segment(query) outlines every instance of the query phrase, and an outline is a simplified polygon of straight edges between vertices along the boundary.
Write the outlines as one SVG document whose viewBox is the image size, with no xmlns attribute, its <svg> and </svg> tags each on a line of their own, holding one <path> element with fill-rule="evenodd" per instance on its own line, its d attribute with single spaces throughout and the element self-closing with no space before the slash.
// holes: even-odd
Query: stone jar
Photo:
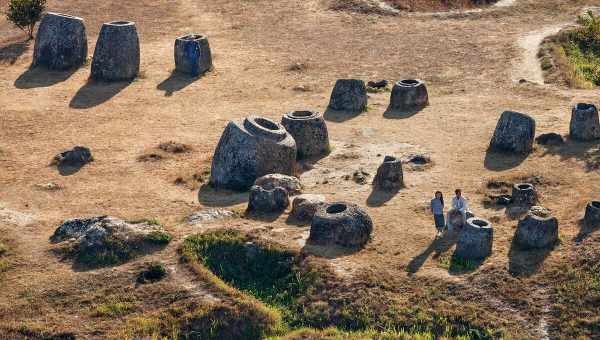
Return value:
<svg viewBox="0 0 600 340">
<path fill-rule="evenodd" d="M 411 112 L 420 111 L 429 104 L 427 88 L 421 80 L 415 79 L 406 79 L 398 81 L 394 85 L 390 97 L 389 109 L 400 112 Z"/>
<path fill-rule="evenodd" d="M 519 154 L 528 154 L 532 149 L 535 133 L 535 120 L 528 115 L 521 113 L 510 111 L 504 111 L 498 122 L 490 143 L 490 150 L 500 152 Z"/>
<path fill-rule="evenodd" d="M 282 118 L 282 124 L 288 132 L 292 135 L 296 142 L 299 159 L 316 157 L 328 154 L 330 149 L 327 126 L 321 114 L 317 112 L 307 111 L 293 111 L 285 114 Z"/>
<path fill-rule="evenodd" d="M 584 225 L 589 228 L 596 228 L 600 227 L 600 201 L 593 201 L 587 204 L 584 217 Z"/>
<path fill-rule="evenodd" d="M 489 221 L 476 217 L 472 217 L 467 220 L 461 232 L 456 246 L 455 255 L 460 258 L 471 260 L 480 260 L 490 255 L 492 251 L 493 239 L 493 229 L 491 224 Z"/>
<path fill-rule="evenodd" d="M 356 113 L 365 111 L 367 107 L 367 93 L 364 81 L 355 79 L 338 79 L 332 91 L 329 104 L 329 108 L 336 111 L 344 111 L 352 113 Z"/>
<path fill-rule="evenodd" d="M 208 71 L 212 68 L 212 59 L 211 52 L 207 36 L 196 34 L 189 34 L 184 36 L 177 38 L 175 42 L 174 52 L 176 71 L 195 77 L 199 76 Z"/>
<path fill-rule="evenodd" d="M 516 243 L 522 247 L 527 249 L 534 248 L 544 248 L 552 245 L 558 240 L 558 220 L 554 217 L 541 217 L 534 214 L 528 214 L 525 218 L 519 221 L 514 238 Z"/>
<path fill-rule="evenodd" d="M 377 171 L 376 175 L 373 180 L 373 185 L 376 189 L 389 191 L 397 190 L 404 186 L 403 179 L 403 175 L 402 164 L 401 160 L 395 157 L 391 156 L 385 156 L 383 163 L 379 167 Z"/>
<path fill-rule="evenodd" d="M 598 112 L 596 106 L 592 104 L 580 103 L 572 107 L 572 112 L 570 124 L 570 138 L 579 141 L 591 141 L 600 138 L 600 124 Z"/>
<path fill-rule="evenodd" d="M 140 66 L 140 51 L 139 40 L 136 28 L 135 23 L 127 21 L 116 21 L 103 24 L 98 39 L 94 53 L 91 70 L 91 76 L 94 80 L 107 81 L 125 81 L 134 79 L 138 75 Z"/>
<path fill-rule="evenodd" d="M 318 244 L 334 244 L 346 247 L 362 247 L 370 240 L 370 236 L 373 230 L 373 223 L 366 211 L 354 204 L 343 202 L 336 202 L 319 207 L 313 217 L 310 230 L 309 240 Z"/>
<path fill-rule="evenodd" d="M 534 206 L 537 202 L 537 193 L 534 186 L 529 183 L 517 183 L 513 185 L 512 194 L 512 204 L 520 206 Z"/>
<path fill-rule="evenodd" d="M 249 196 L 247 211 L 251 213 L 275 213 L 284 211 L 289 205 L 288 191 L 281 187 L 276 187 L 272 189 L 266 189 L 256 185 L 251 188 Z"/>
<path fill-rule="evenodd" d="M 215 150 L 212 162 L 210 182 L 214 187 L 235 190 L 246 190 L 250 188 L 258 177 L 275 173 L 286 175 L 292 175 L 296 166 L 296 144 L 294 138 L 287 132 L 283 126 L 269 119 L 256 116 L 250 116 L 241 121 L 231 121 L 225 129 Z"/>
<path fill-rule="evenodd" d="M 33 56 L 32 67 L 43 66 L 52 70 L 65 70 L 79 67 L 85 63 L 87 59 L 88 48 L 87 43 L 86 29 L 82 18 L 59 13 L 48 12 L 41 21 L 36 38 Z"/>
</svg>

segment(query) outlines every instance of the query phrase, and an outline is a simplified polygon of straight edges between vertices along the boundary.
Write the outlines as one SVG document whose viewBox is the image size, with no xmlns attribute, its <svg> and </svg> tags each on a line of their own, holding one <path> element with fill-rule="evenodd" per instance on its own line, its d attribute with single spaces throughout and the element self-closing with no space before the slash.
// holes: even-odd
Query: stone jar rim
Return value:
<svg viewBox="0 0 600 340">
<path fill-rule="evenodd" d="M 67 14 L 56 12 L 47 12 L 47 14 L 45 15 L 52 16 L 78 21 L 83 21 L 83 18 Z"/>
<path fill-rule="evenodd" d="M 326 206 L 325 211 L 328 214 L 337 215 L 335 214 L 340 214 L 348 210 L 348 206 L 346 203 L 340 202 L 336 202 Z"/>
<path fill-rule="evenodd" d="M 600 209 L 600 201 L 596 200 L 591 201 L 588 205 L 589 206 L 594 209 Z"/>
<path fill-rule="evenodd" d="M 590 103 L 578 103 L 574 105 L 573 110 L 580 111 L 597 111 L 597 109 L 595 105 Z"/>
<path fill-rule="evenodd" d="M 422 81 L 418 79 L 404 79 L 397 81 L 395 84 L 402 87 L 417 87 L 421 85 L 422 83 Z"/>
<path fill-rule="evenodd" d="M 250 132 L 254 134 L 278 141 L 283 140 L 285 137 L 287 132 L 281 125 L 267 118 L 253 115 L 245 118 L 243 124 L 246 129 Z"/>
<path fill-rule="evenodd" d="M 319 113 L 313 111 L 303 110 L 297 110 L 299 111 L 295 111 L 289 112 L 285 114 L 286 118 L 293 120 L 307 120 L 317 118 L 319 115 Z"/>
<path fill-rule="evenodd" d="M 177 38 L 177 40 L 188 41 L 197 41 L 202 40 L 208 38 L 204 35 L 202 34 L 192 33 L 188 33 L 190 34 L 187 34 Z"/>
<path fill-rule="evenodd" d="M 113 21 L 105 23 L 104 25 L 111 26 L 121 27 L 128 26 L 134 26 L 135 24 L 135 22 L 130 21 L 116 20 L 118 21 Z"/>
<path fill-rule="evenodd" d="M 514 186 L 515 189 L 521 191 L 529 190 L 533 190 L 534 188 L 534 186 L 532 184 L 528 183 L 516 183 Z"/>
<path fill-rule="evenodd" d="M 492 226 L 490 222 L 482 218 L 476 217 L 472 217 L 467 220 L 467 223 L 470 227 L 480 229 L 492 229 Z"/>
</svg>

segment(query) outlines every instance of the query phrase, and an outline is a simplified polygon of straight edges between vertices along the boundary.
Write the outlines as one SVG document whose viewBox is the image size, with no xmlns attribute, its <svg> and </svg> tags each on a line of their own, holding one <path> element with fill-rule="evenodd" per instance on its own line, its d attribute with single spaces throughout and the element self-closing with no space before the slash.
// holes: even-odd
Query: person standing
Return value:
<svg viewBox="0 0 600 340">
<path fill-rule="evenodd" d="M 442 192 L 436 191 L 435 196 L 431 201 L 431 210 L 434 217 L 434 220 L 437 231 L 437 236 L 441 235 L 445 226 L 444 213 L 444 201 Z"/>
</svg>

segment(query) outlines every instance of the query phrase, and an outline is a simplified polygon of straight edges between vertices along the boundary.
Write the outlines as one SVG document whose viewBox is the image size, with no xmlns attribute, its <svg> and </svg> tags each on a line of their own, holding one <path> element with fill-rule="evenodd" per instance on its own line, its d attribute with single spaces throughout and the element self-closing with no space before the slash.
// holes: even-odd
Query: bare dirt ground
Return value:
<svg viewBox="0 0 600 340">
<path fill-rule="evenodd" d="M 11 247 L 9 272 L 0 273 L 0 322 L 14 324 L 33 323 L 91 338 L 107 336 L 119 321 L 90 317 L 95 294 L 123 289 L 136 295 L 133 274 L 146 260 L 161 259 L 178 271 L 176 247 L 185 235 L 206 228 L 186 225 L 185 216 L 204 207 L 217 206 L 243 210 L 246 195 L 217 193 L 204 187 L 196 191 L 174 183 L 178 177 L 189 178 L 210 168 L 210 157 L 227 121 L 256 113 L 278 120 L 284 112 L 300 109 L 325 111 L 335 79 L 351 77 L 365 80 L 419 78 L 427 82 L 431 105 L 414 116 L 392 119 L 383 117 L 390 93 L 369 94 L 369 111 L 352 118 L 328 121 L 334 152 L 301 177 L 309 193 L 322 193 L 330 200 L 352 201 L 366 207 L 375 223 L 373 242 L 356 254 L 307 246 L 305 250 L 327 258 L 340 274 L 350 276 L 367 268 L 404 280 L 434 279 L 453 283 L 470 291 L 474 299 L 496 310 L 499 318 L 523 320 L 511 333 L 531 337 L 552 337 L 557 330 L 548 324 L 543 272 L 567 261 L 576 239 L 586 203 L 600 191 L 599 176 L 593 165 L 600 160 L 597 144 L 568 144 L 564 147 L 548 149 L 539 146 L 528 158 L 505 158 L 485 153 L 500 113 L 508 109 L 529 113 L 536 119 L 538 134 L 548 132 L 567 134 L 572 103 L 597 101 L 597 92 L 574 91 L 515 82 L 514 71 L 523 60 L 522 36 L 572 20 L 582 7 L 600 4 L 597 0 L 518 0 L 514 5 L 476 13 L 446 17 L 378 16 L 329 10 L 328 1 L 264 1 L 146 0 L 133 3 L 109 0 L 91 3 L 51 0 L 48 9 L 85 17 L 91 54 L 101 22 L 123 19 L 135 20 L 141 36 L 142 76 L 130 84 L 88 85 L 89 65 L 69 74 L 28 70 L 34 44 L 22 43 L 24 35 L 0 18 L 0 232 Z M 64 218 L 108 214 L 128 219 L 157 217 L 177 238 L 162 252 L 116 267 L 78 273 L 50 252 L 48 238 Z M 532 264 L 510 249 L 516 222 L 500 210 L 486 209 L 483 203 L 489 178 L 511 179 L 539 175 L 552 184 L 540 185 L 541 203 L 559 219 L 561 245 Z M 435 189 L 445 192 L 448 201 L 455 187 L 462 189 L 476 215 L 492 220 L 495 228 L 494 253 L 474 272 L 456 276 L 441 264 L 453 246 L 434 242 L 435 229 L 426 207 Z M 427 153 L 435 164 L 422 171 L 405 169 L 407 187 L 392 197 L 372 197 L 371 187 L 341 178 L 361 167 L 373 176 L 380 160 L 388 153 L 404 156 L 414 153 Z M 193 82 L 172 74 L 174 38 L 190 31 L 208 34 L 216 70 Z M 309 228 L 287 224 L 287 213 L 272 221 L 258 221 L 236 218 L 216 224 L 260 231 L 265 237 L 302 249 Z M 96 160 L 71 176 L 62 176 L 48 164 L 54 155 L 75 145 L 90 146 Z M 192 151 L 153 162 L 139 162 L 138 158 L 169 139 L 192 146 Z M 170 291 L 215 298 L 184 272 L 169 278 Z M 507 298 L 508 285 L 520 286 L 516 302 Z M 507 273 L 523 266 L 534 271 L 515 277 Z M 54 182 L 62 188 L 51 192 L 37 185 Z M 58 295 L 82 302 L 76 305 L 61 303 Z M 287 70 L 292 63 L 307 64 L 303 71 Z M 309 91 L 294 91 L 301 84 Z"/>
</svg>

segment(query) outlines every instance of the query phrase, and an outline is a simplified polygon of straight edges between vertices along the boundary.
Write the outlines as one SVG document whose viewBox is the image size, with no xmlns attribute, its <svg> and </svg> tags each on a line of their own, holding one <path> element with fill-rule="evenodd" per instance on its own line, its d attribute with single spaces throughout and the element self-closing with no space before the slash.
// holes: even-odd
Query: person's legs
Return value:
<svg viewBox="0 0 600 340">
<path fill-rule="evenodd" d="M 434 217 L 436 228 L 438 232 L 438 234 L 442 233 L 443 230 L 445 225 L 444 216 L 443 214 L 435 214 Z"/>
</svg>

